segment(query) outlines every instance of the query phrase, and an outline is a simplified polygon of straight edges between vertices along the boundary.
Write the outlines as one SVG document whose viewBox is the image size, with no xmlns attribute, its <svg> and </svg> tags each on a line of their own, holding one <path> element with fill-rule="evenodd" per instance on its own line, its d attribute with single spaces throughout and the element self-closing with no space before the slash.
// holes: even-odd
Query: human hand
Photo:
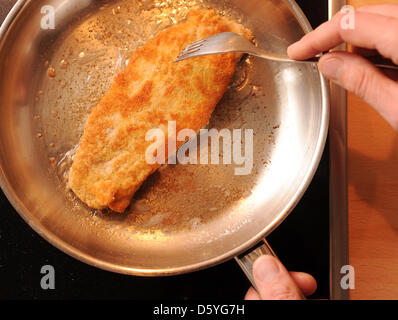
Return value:
<svg viewBox="0 0 398 320">
<path fill-rule="evenodd" d="M 256 260 L 253 266 L 253 274 L 259 293 L 252 286 L 248 291 L 245 297 L 245 300 L 303 300 L 303 295 L 307 296 L 311 295 L 316 291 L 317 285 L 315 280 L 311 275 L 300 272 L 288 272 L 286 269 L 278 259 L 269 255 L 264 255 Z"/>
<path fill-rule="evenodd" d="M 331 49 L 345 42 L 353 46 L 353 52 L 335 52 L 324 55 L 319 62 L 319 69 L 325 77 L 337 83 L 346 89 L 354 93 L 374 107 L 390 124 L 398 132 L 398 83 L 394 80 L 398 79 L 398 73 L 388 76 L 383 73 L 364 58 L 357 53 L 366 51 L 358 48 L 364 48 L 372 52 L 376 51 L 381 55 L 392 60 L 396 64 L 398 64 L 398 5 L 378 5 L 376 6 L 368 6 L 360 8 L 355 11 L 355 25 L 353 30 L 341 27 L 341 20 L 344 15 L 339 13 L 316 29 L 288 48 L 288 55 L 294 60 L 303 60 L 314 56 L 320 53 Z"/>
</svg>

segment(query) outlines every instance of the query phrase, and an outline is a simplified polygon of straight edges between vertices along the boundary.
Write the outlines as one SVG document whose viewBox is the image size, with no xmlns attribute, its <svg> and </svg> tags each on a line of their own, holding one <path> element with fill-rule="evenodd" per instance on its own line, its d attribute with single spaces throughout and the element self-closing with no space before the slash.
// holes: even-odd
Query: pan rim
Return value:
<svg viewBox="0 0 398 320">
<path fill-rule="evenodd" d="M 308 169 L 296 191 L 290 200 L 272 222 L 254 237 L 235 248 L 219 256 L 199 262 L 191 264 L 185 266 L 155 269 L 151 268 L 136 268 L 108 262 L 99 259 L 80 250 L 75 248 L 47 229 L 43 230 L 39 222 L 33 217 L 29 215 L 29 211 L 11 188 L 6 175 L 1 165 L 0 168 L 0 186 L 7 198 L 18 213 L 27 224 L 38 234 L 52 245 L 70 256 L 80 261 L 101 269 L 122 274 L 140 276 L 168 276 L 192 272 L 211 267 L 229 260 L 248 250 L 257 244 L 279 226 L 295 207 L 306 191 L 311 182 L 322 157 L 328 133 L 329 121 L 329 94 L 328 83 L 319 71 L 321 96 L 322 100 L 320 106 L 322 109 L 321 118 L 320 133 L 317 140 L 315 149 L 310 163 Z M 0 28 L 0 49 L 1 49 L 4 38 L 18 15 L 31 0 L 18 0 L 9 13 Z M 306 33 L 312 30 L 311 25 L 299 6 L 294 0 L 284 0 L 288 5 L 292 11 L 300 25 Z"/>
</svg>

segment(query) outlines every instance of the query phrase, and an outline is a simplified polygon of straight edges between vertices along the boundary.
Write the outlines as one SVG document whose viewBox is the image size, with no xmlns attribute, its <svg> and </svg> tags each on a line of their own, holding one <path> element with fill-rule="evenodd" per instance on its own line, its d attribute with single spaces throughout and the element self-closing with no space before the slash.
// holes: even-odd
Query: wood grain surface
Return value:
<svg viewBox="0 0 398 320">
<path fill-rule="evenodd" d="M 348 99 L 348 175 L 349 207 L 349 250 L 350 264 L 355 268 L 356 276 L 356 288 L 350 292 L 351 299 L 398 299 L 398 134 L 368 105 L 350 93 Z M 377 0 L 351 0 L 347 2 L 356 7 L 389 3 L 398 5 L 398 0 L 389 1 Z"/>
</svg>

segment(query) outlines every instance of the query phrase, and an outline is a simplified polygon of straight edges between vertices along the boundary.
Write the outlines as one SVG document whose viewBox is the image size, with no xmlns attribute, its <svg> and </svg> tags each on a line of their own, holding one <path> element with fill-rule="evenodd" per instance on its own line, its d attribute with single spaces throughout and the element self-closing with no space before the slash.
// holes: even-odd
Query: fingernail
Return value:
<svg viewBox="0 0 398 320">
<path fill-rule="evenodd" d="M 259 280 L 263 282 L 274 277 L 274 276 L 280 272 L 280 269 L 277 261 L 275 257 L 269 256 L 263 256 L 259 258 L 258 259 L 254 265 L 254 277 Z"/>
<path fill-rule="evenodd" d="M 319 68 L 322 74 L 326 77 L 333 80 L 337 80 L 339 79 L 339 75 L 343 67 L 344 63 L 345 62 L 341 59 L 336 57 L 332 57 L 328 58 L 325 58 L 321 59 L 319 64 Z"/>
</svg>

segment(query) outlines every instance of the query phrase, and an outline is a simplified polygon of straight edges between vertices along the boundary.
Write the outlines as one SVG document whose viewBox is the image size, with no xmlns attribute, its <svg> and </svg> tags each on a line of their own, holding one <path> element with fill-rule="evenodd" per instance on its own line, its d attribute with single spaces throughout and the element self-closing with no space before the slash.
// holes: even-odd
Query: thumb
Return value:
<svg viewBox="0 0 398 320">
<path fill-rule="evenodd" d="M 290 276 L 288 272 L 278 259 L 269 255 L 264 255 L 256 260 L 253 266 L 253 273 L 259 294 L 262 300 L 302 300 L 303 296 L 293 279 Z"/>
<path fill-rule="evenodd" d="M 346 89 L 352 92 L 375 108 L 390 124 L 396 130 L 398 130 L 398 84 L 386 76 L 366 59 L 356 54 L 345 52 L 335 52 L 324 55 L 319 62 L 319 68 L 323 75 L 337 83 Z"/>
</svg>

